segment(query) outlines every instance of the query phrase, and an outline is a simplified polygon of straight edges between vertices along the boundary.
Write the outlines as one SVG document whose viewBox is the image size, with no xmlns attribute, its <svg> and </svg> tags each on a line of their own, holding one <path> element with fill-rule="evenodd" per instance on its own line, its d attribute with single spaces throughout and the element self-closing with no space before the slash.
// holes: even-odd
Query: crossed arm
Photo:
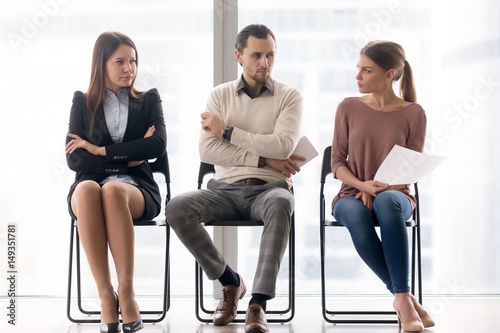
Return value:
<svg viewBox="0 0 500 333">
<path fill-rule="evenodd" d="M 68 137 L 72 138 L 67 144 L 65 148 L 66 154 L 72 154 L 76 149 L 81 148 L 86 150 L 93 155 L 98 156 L 106 156 L 106 146 L 98 146 L 91 143 L 83 139 L 79 136 L 71 133 L 67 133 Z M 144 138 L 151 137 L 156 130 L 155 126 L 153 124 L 148 130 L 144 136 Z M 144 162 L 144 160 L 139 161 L 128 161 L 127 167 L 134 167 Z"/>
<path fill-rule="evenodd" d="M 265 165 L 282 172 L 288 177 L 295 174 L 300 171 L 300 168 L 295 161 L 298 160 L 302 161 L 306 159 L 301 156 L 295 154 L 291 154 L 288 158 L 284 159 L 279 159 L 259 157 L 265 160 Z M 201 115 L 201 125 L 202 129 L 206 132 L 211 132 L 217 136 L 218 138 L 222 138 L 226 126 L 224 123 L 216 114 L 208 112 L 203 112 Z"/>
</svg>

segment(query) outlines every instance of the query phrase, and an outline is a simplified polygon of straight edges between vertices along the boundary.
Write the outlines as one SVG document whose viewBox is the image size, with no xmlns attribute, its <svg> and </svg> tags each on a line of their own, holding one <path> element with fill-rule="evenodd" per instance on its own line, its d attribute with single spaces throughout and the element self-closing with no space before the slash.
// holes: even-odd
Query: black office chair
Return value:
<svg viewBox="0 0 500 333">
<path fill-rule="evenodd" d="M 100 318 L 86 318 L 88 319 L 73 318 L 71 314 L 72 268 L 73 270 L 73 241 L 76 234 L 76 264 L 77 286 L 77 300 L 79 312 L 89 317 L 92 315 L 100 315 L 100 311 L 95 311 L 87 310 L 82 307 L 81 286 L 80 255 L 80 244 L 76 220 L 71 219 L 70 247 L 69 258 L 68 290 L 67 297 L 67 316 L 70 321 L 77 323 L 100 323 Z M 166 235 L 165 242 L 165 260 L 162 310 L 144 311 L 140 311 L 141 315 L 158 316 L 157 318 L 143 318 L 143 322 L 148 323 L 154 323 L 162 321 L 165 317 L 166 313 L 170 307 L 169 252 L 170 227 L 166 220 L 143 220 L 134 222 L 134 226 L 155 226 L 164 227 Z M 157 158 L 154 162 L 150 163 L 153 173 L 161 173 L 165 178 L 166 192 L 165 205 L 170 199 L 170 179 L 168 158 L 167 151 L 165 154 Z"/>
<path fill-rule="evenodd" d="M 332 311 L 327 309 L 326 304 L 325 273 L 325 235 L 326 227 L 345 227 L 335 220 L 327 220 L 325 217 L 326 206 L 324 192 L 324 187 L 327 176 L 331 173 L 331 145 L 325 149 L 323 159 L 320 184 L 320 229 L 321 273 L 322 303 L 322 311 L 324 319 L 330 323 L 352 323 L 356 324 L 361 323 L 397 323 L 396 319 L 391 320 L 387 319 L 342 319 L 330 318 L 327 316 L 347 316 L 351 315 L 362 316 L 370 316 L 391 315 L 396 316 L 396 311 Z M 414 194 L 417 201 L 416 207 L 411 218 L 406 222 L 406 226 L 412 230 L 411 253 L 411 293 L 415 295 L 416 269 L 418 272 L 418 299 L 422 305 L 422 287 L 421 264 L 420 216 L 418 188 L 417 183 L 414 183 Z M 327 208 L 330 209 L 330 204 Z"/>
<path fill-rule="evenodd" d="M 295 225 L 294 213 L 292 214 L 288 248 L 289 250 L 289 288 L 288 305 L 286 309 L 280 310 L 268 310 L 265 314 L 278 315 L 289 315 L 284 318 L 268 318 L 267 321 L 271 323 L 275 322 L 282 323 L 292 321 L 295 311 Z M 198 262 L 195 262 L 195 285 L 196 283 L 195 298 L 196 316 L 199 321 L 207 323 L 213 322 L 212 318 L 203 318 L 200 313 L 200 310 L 207 315 L 213 315 L 215 311 L 206 309 L 204 305 L 203 288 L 203 271 Z M 263 221 L 251 221 L 238 220 L 234 221 L 213 221 L 201 222 L 205 226 L 236 226 L 240 227 L 249 226 L 263 226 Z M 198 189 L 202 188 L 204 177 L 209 174 L 215 174 L 214 165 L 201 162 L 198 178 Z M 244 319 L 237 318 L 232 322 L 244 322 Z M 246 311 L 237 311 L 238 314 L 245 314 Z"/>
</svg>

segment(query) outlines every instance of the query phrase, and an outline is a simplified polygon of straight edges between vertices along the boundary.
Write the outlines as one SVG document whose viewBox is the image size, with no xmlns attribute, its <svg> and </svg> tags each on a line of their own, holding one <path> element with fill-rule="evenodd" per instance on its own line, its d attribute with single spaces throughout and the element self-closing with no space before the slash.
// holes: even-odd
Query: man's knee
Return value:
<svg viewBox="0 0 500 333">
<path fill-rule="evenodd" d="M 165 210 L 166 218 L 171 227 L 175 228 L 176 226 L 187 218 L 193 212 L 191 203 L 194 199 L 189 195 L 185 194 L 181 194 L 172 198 L 167 204 Z"/>
<path fill-rule="evenodd" d="M 287 215 L 291 216 L 293 212 L 294 208 L 294 198 L 292 194 L 285 190 L 283 191 L 275 191 L 272 195 L 268 196 L 264 202 L 265 210 L 269 213 L 276 213 L 280 212 Z"/>
</svg>

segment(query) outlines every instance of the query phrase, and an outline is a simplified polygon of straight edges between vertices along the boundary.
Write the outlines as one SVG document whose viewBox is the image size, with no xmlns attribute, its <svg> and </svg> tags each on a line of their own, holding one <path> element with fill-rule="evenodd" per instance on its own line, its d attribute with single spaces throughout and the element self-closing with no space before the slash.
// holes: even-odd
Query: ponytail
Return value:
<svg viewBox="0 0 500 333">
<path fill-rule="evenodd" d="M 402 46 L 394 42 L 388 41 L 380 41 L 372 41 L 366 44 L 360 52 L 369 58 L 382 68 L 387 71 L 391 69 L 395 69 L 394 82 L 400 80 L 400 97 L 404 100 L 410 102 L 416 102 L 416 91 L 413 79 L 413 73 L 410 65 L 406 59 L 405 52 Z"/>
<path fill-rule="evenodd" d="M 403 74 L 401 78 L 400 87 L 400 95 L 402 99 L 408 102 L 416 102 L 417 99 L 415 85 L 414 86 L 413 73 L 411 67 L 408 61 L 404 60 Z"/>
</svg>

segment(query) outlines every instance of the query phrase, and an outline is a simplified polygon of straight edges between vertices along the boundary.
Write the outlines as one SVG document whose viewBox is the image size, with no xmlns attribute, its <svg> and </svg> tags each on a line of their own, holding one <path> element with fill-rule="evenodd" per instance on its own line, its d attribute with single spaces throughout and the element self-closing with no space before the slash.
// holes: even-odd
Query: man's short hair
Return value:
<svg viewBox="0 0 500 333">
<path fill-rule="evenodd" d="M 247 41 L 249 36 L 255 37 L 259 39 L 266 39 L 270 35 L 273 39 L 276 45 L 276 39 L 272 31 L 266 26 L 262 24 L 251 24 L 242 29 L 238 34 L 236 38 L 235 47 L 240 53 L 243 53 L 243 49 L 247 46 Z"/>
</svg>

